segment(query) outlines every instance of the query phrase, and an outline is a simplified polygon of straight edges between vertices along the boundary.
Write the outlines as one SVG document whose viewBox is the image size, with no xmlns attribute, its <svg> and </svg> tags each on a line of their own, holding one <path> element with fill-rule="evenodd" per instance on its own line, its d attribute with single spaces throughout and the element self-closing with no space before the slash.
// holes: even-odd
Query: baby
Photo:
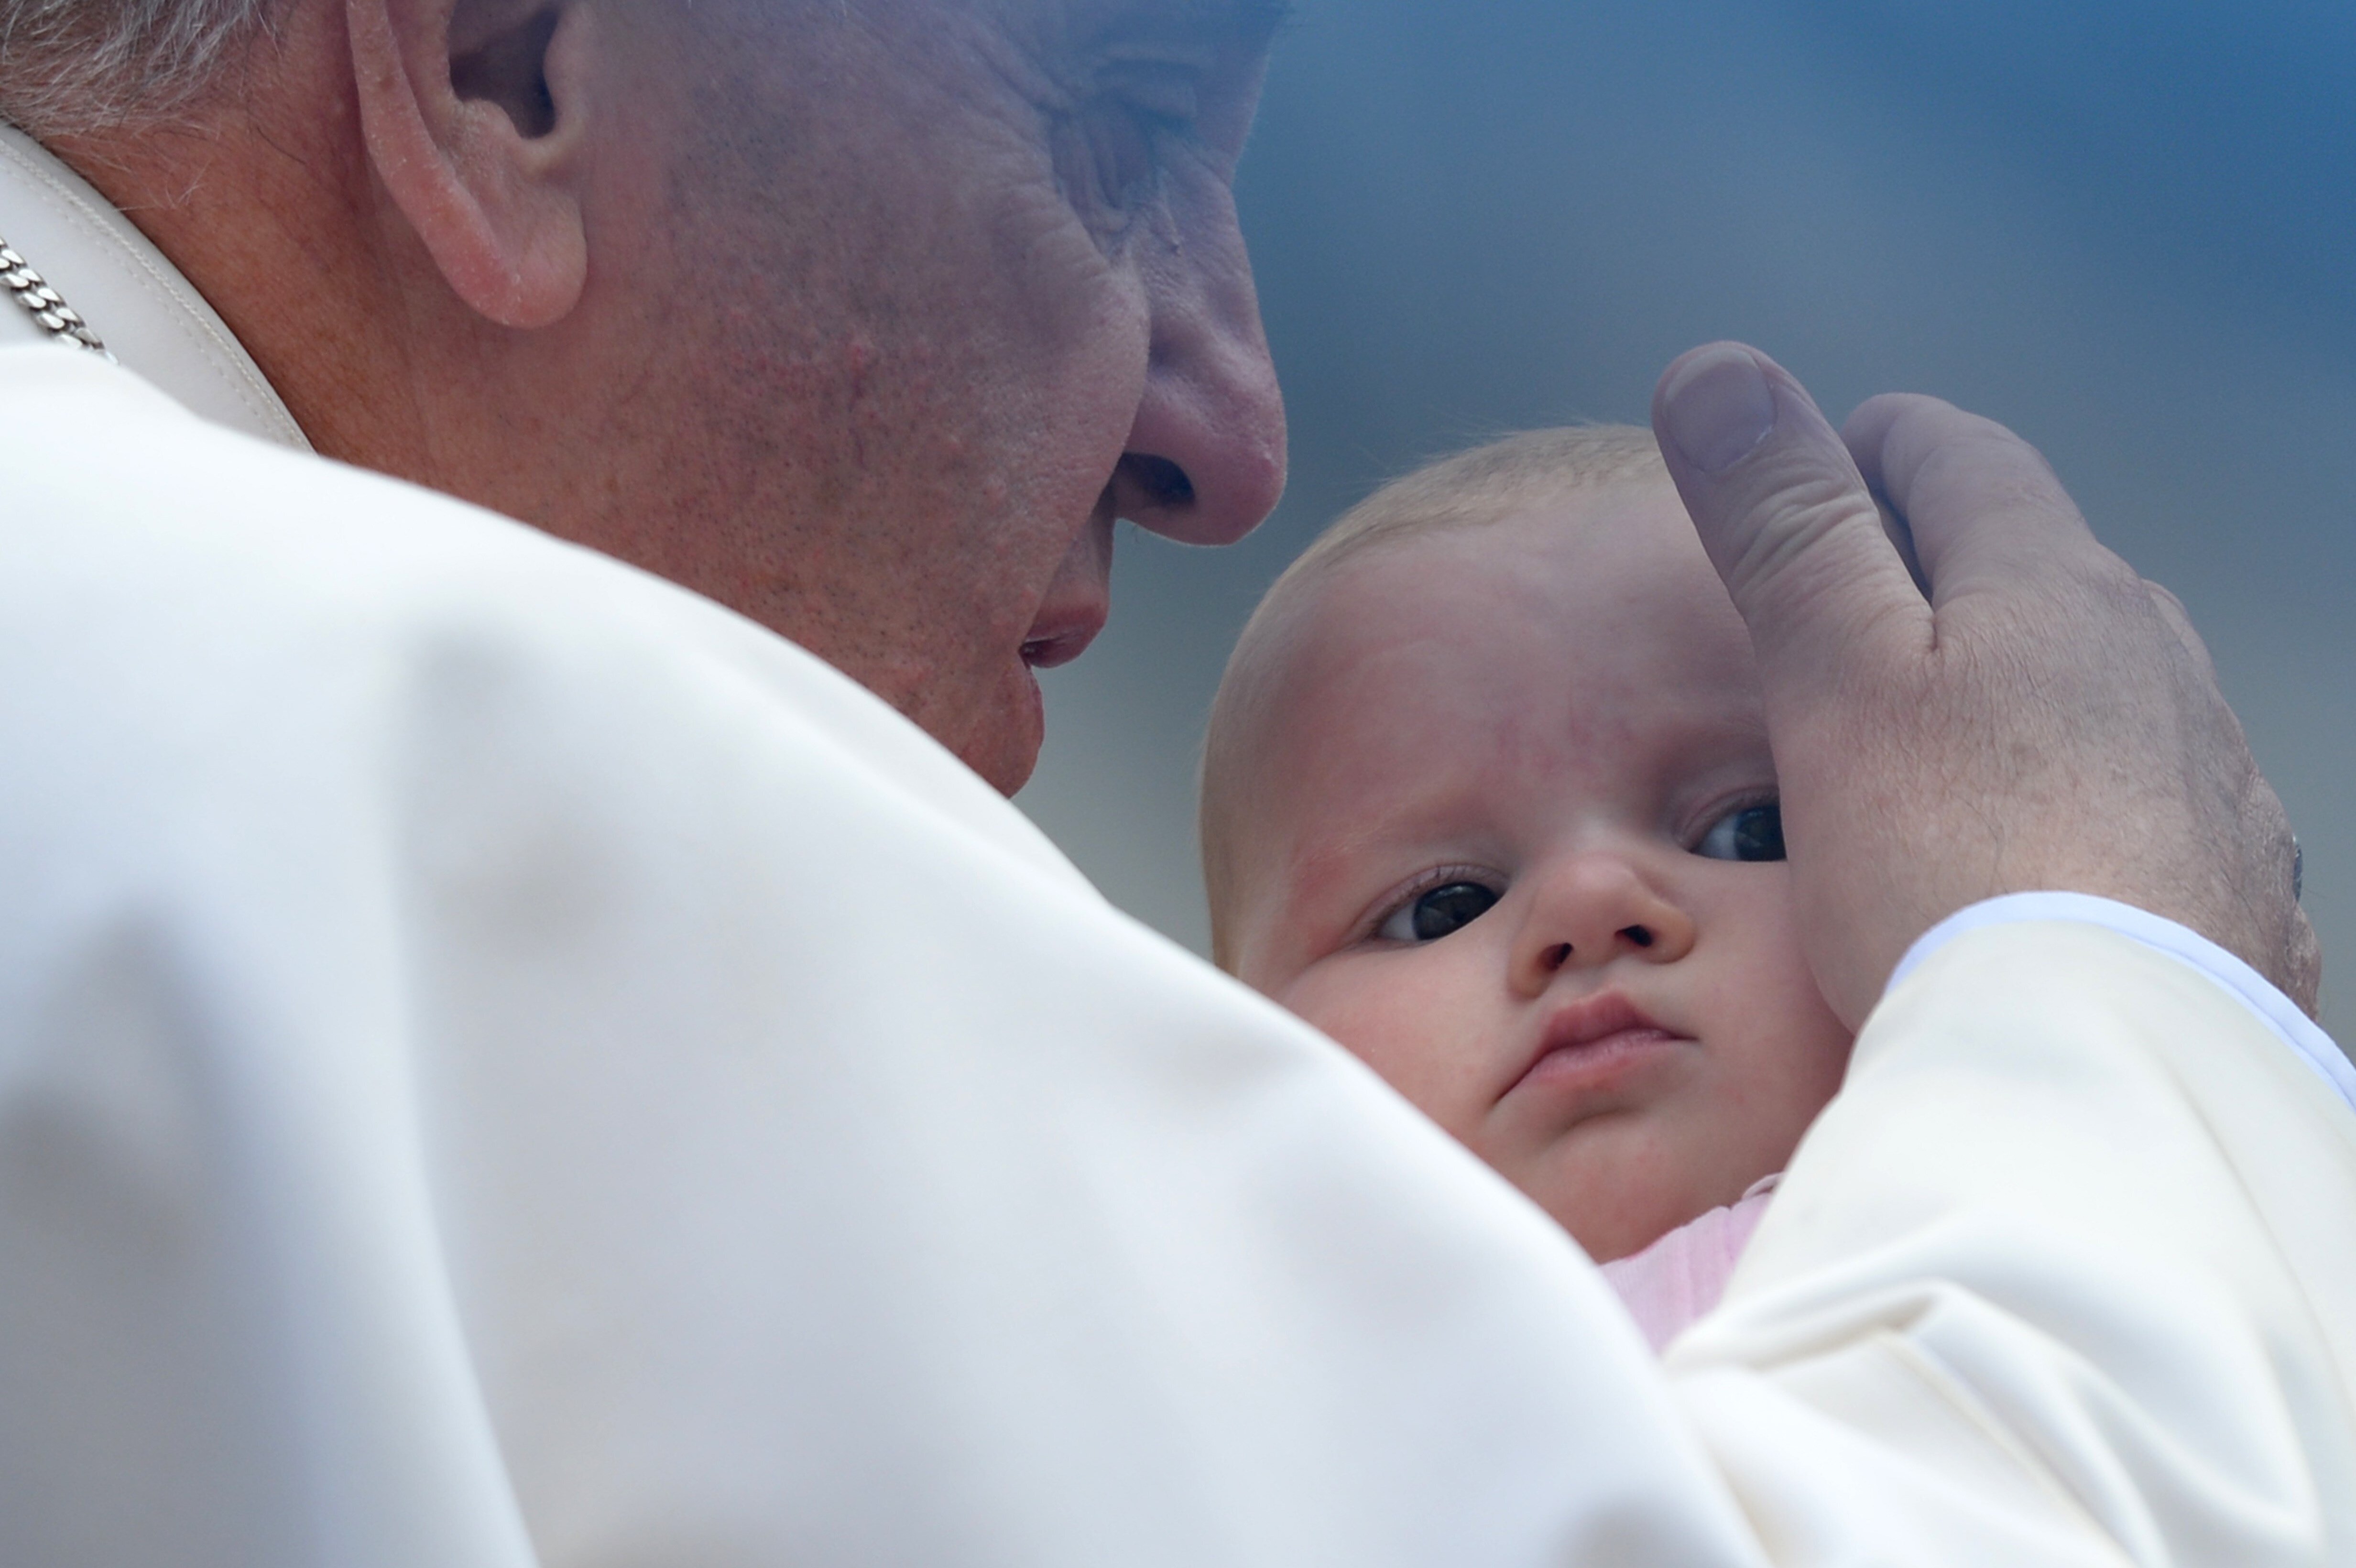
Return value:
<svg viewBox="0 0 2356 1568">
<path fill-rule="evenodd" d="M 1797 940 L 1762 705 L 1747 634 L 1694 534 L 1648 431 L 1600 427 L 1529 433 L 1445 460 L 1377 493 L 1331 528 L 1274 586 L 1241 636 L 1215 705 L 1205 754 L 1202 827 L 1215 957 L 1222 966 L 1325 1030 L 1552 1214 L 1600 1262 L 1657 1347 L 1715 1303 L 1778 1174 L 1841 1081 L 1852 1039 L 1817 994 Z"/>
</svg>

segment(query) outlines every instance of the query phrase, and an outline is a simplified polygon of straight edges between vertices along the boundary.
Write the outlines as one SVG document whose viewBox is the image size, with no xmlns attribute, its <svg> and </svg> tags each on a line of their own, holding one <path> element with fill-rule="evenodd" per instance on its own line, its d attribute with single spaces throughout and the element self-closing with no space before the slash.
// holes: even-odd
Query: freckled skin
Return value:
<svg viewBox="0 0 2356 1568">
<path fill-rule="evenodd" d="M 1773 771 L 1748 637 L 1665 478 L 1576 494 L 1494 526 L 1378 547 L 1335 568 L 1267 656 L 1280 662 L 1248 786 L 1259 807 L 1239 828 L 1235 949 L 1240 976 L 1329 1032 L 1554 1215 L 1600 1260 L 1627 1254 L 1784 1167 L 1804 1128 L 1838 1086 L 1851 1040 L 1817 994 L 1800 948 L 1783 863 L 1713 860 L 1690 852 L 1710 825 L 1772 790 Z M 1599 1088 L 1526 1077 L 1548 1020 L 1571 1001 L 1617 990 L 1675 1040 Z M 1433 868 L 1504 889 L 1495 906 L 1440 941 L 1402 945 L 1373 932 Z"/>
</svg>

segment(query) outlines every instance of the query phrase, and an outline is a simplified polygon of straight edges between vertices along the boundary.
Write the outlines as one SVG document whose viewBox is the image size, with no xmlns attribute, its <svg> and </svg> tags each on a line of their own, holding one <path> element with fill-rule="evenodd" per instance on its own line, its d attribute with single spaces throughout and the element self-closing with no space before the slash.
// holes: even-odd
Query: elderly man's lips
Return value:
<svg viewBox="0 0 2356 1568">
<path fill-rule="evenodd" d="M 1109 605 L 1100 601 L 1043 611 L 1019 650 L 1023 663 L 1033 668 L 1053 668 L 1078 658 L 1101 631 L 1108 616 Z"/>
<path fill-rule="evenodd" d="M 1077 658 L 1093 640 L 1095 632 L 1084 634 L 1027 640 L 1021 645 L 1020 656 L 1023 663 L 1033 669 L 1056 667 Z"/>
</svg>

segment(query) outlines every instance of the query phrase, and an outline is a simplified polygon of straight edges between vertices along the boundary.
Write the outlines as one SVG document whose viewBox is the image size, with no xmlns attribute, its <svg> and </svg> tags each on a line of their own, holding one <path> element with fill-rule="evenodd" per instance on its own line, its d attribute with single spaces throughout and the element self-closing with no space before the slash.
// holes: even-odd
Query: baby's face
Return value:
<svg viewBox="0 0 2356 1568">
<path fill-rule="evenodd" d="M 1240 977 L 1323 1029 L 1551 1212 L 1601 1261 L 1628 1253 L 1783 1167 L 1805 1126 L 1838 1087 L 1851 1040 L 1815 991 L 1796 938 L 1761 699 L 1747 636 L 1665 480 L 1625 483 L 1542 506 L 1502 524 L 1379 546 L 1340 565 L 1300 603 L 1270 656 L 1280 661 L 1236 842 L 1232 947 Z"/>
</svg>

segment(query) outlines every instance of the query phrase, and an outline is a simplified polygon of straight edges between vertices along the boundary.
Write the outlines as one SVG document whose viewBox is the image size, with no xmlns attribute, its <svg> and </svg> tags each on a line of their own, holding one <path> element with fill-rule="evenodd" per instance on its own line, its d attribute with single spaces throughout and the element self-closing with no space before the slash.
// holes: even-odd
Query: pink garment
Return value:
<svg viewBox="0 0 2356 1568">
<path fill-rule="evenodd" d="M 1737 1263 L 1763 1215 L 1778 1177 L 1772 1175 L 1751 1186 L 1734 1205 L 1715 1209 L 1667 1233 L 1639 1253 L 1601 1265 L 1601 1272 L 1619 1295 L 1656 1352 L 1719 1303 Z"/>
</svg>

